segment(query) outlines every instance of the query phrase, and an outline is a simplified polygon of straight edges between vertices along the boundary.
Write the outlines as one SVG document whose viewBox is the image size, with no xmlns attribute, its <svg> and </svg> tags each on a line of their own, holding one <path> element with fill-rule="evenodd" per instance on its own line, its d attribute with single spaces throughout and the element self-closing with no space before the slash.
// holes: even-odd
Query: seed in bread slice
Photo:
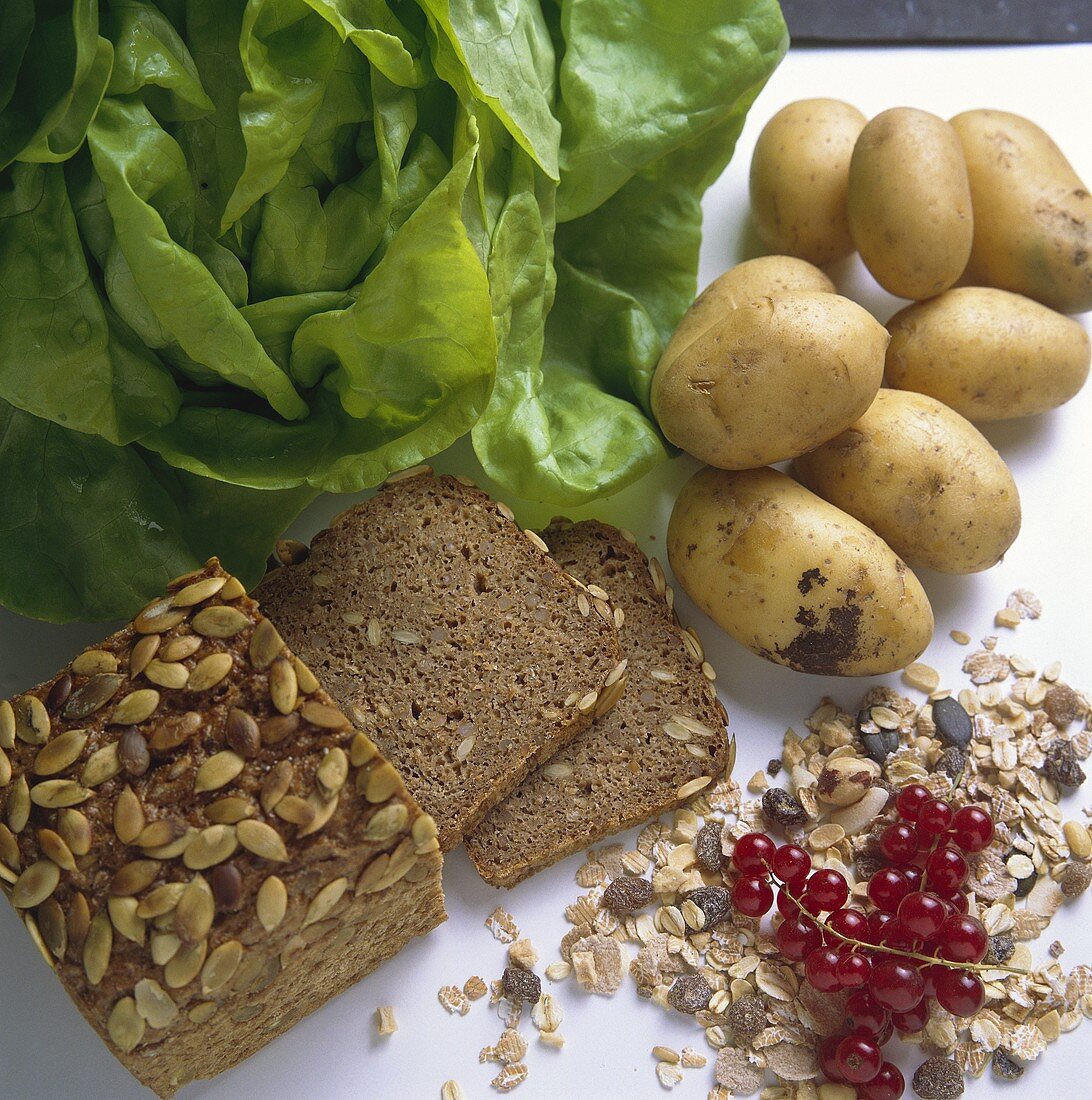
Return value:
<svg viewBox="0 0 1092 1100">
<path fill-rule="evenodd" d="M 258 591 L 292 648 L 313 666 L 353 720 L 373 738 L 400 771 L 414 795 L 439 824 L 441 849 L 449 850 L 538 765 L 589 725 L 602 685 L 619 660 L 611 607 L 562 572 L 536 535 L 520 531 L 508 509 L 468 483 L 428 473 L 388 482 L 373 498 L 345 512 L 316 537 L 305 561 L 271 571 Z"/>
<path fill-rule="evenodd" d="M 728 761 L 727 716 L 717 697 L 699 643 L 692 633 L 679 628 L 661 567 L 615 528 L 594 520 L 575 523 L 557 520 L 542 535 L 560 566 L 589 585 L 602 587 L 625 614 L 618 634 L 626 664 L 623 692 L 616 705 L 516 789 L 466 840 L 469 855 L 484 879 L 495 886 L 512 886 L 531 874 L 614 833 L 647 820 L 684 802 L 703 777 L 717 777 Z"/>
</svg>

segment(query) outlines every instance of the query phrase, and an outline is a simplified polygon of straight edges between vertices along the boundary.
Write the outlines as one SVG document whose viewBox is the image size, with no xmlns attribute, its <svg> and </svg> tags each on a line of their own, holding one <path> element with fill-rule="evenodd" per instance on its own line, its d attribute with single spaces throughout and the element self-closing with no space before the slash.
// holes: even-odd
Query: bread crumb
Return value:
<svg viewBox="0 0 1092 1100">
<path fill-rule="evenodd" d="M 375 1021 L 377 1033 L 381 1036 L 385 1036 L 395 1033 L 398 1029 L 397 1023 L 394 1012 L 393 1006 L 378 1006 L 375 1012 Z"/>
</svg>

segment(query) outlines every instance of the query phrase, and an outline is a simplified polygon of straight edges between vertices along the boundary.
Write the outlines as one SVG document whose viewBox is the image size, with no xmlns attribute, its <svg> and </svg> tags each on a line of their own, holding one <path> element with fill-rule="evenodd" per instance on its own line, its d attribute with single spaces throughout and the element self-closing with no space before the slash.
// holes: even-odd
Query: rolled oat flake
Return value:
<svg viewBox="0 0 1092 1100">
<path fill-rule="evenodd" d="M 953 1060 L 934 1056 L 921 1064 L 915 1073 L 912 1082 L 912 1087 L 921 1100 L 954 1100 L 964 1093 L 964 1080 L 960 1068 Z"/>
<path fill-rule="evenodd" d="M 939 739 L 948 745 L 964 748 L 968 745 L 972 735 L 972 722 L 970 716 L 956 698 L 950 696 L 935 701 L 932 705 L 932 714 Z"/>
</svg>

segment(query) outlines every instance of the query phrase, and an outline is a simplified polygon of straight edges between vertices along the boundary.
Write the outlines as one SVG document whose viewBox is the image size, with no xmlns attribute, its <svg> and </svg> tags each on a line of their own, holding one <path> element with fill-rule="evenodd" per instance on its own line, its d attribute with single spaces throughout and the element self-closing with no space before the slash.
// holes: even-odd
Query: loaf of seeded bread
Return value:
<svg viewBox="0 0 1092 1100">
<path fill-rule="evenodd" d="M 682 630 L 672 608 L 672 595 L 658 561 L 647 559 L 629 536 L 601 522 L 556 520 L 542 535 L 558 564 L 596 590 L 601 587 L 624 614 L 618 635 L 626 664 L 621 696 L 616 705 L 516 789 L 466 840 L 467 851 L 483 878 L 493 885 L 509 887 L 538 870 L 613 833 L 642 822 L 680 804 L 718 776 L 728 765 L 727 716 L 713 689 L 713 675 L 694 632 Z"/>
<path fill-rule="evenodd" d="M 47 962 L 81 1011 L 131 1073 L 161 1096 L 233 1066 L 361 977 L 411 939 L 445 920 L 436 829 L 365 734 L 355 730 L 235 579 L 213 560 L 202 570 L 172 582 L 167 594 L 95 649 L 85 651 L 52 680 L 0 706 L 0 882 Z"/>
<path fill-rule="evenodd" d="M 535 767 L 588 726 L 595 711 L 605 709 L 616 692 L 618 650 L 612 607 L 561 571 L 537 535 L 520 531 L 507 508 L 467 482 L 425 471 L 391 480 L 374 497 L 344 513 L 314 539 L 308 556 L 298 563 L 273 570 L 259 586 L 260 598 L 296 652 L 315 667 L 356 726 L 367 731 L 404 777 L 415 798 L 438 822 L 441 849 L 449 850 Z"/>
</svg>

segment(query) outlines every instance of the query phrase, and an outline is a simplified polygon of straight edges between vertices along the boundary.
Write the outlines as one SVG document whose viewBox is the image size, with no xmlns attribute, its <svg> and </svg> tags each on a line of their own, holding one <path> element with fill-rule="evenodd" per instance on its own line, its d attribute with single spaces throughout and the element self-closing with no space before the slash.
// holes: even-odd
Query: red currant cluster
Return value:
<svg viewBox="0 0 1092 1100">
<path fill-rule="evenodd" d="M 989 815 L 973 805 L 958 810 L 933 796 L 923 785 L 913 785 L 902 789 L 895 803 L 900 820 L 888 826 L 880 838 L 879 849 L 891 865 L 878 870 L 866 885 L 871 912 L 848 908 L 849 886 L 843 875 L 833 869 L 812 870 L 810 854 L 793 844 L 778 845 L 763 833 L 748 833 L 737 841 L 731 861 L 739 873 L 730 890 L 737 912 L 758 919 L 775 904 L 783 919 L 776 929 L 777 946 L 786 959 L 803 963 L 807 981 L 820 992 L 851 991 L 847 1006 L 847 1032 L 828 1039 L 820 1050 L 820 1069 L 833 1081 L 855 1086 L 860 1100 L 898 1100 L 905 1086 L 900 1070 L 883 1060 L 881 1049 L 894 1032 L 907 1033 L 920 1030 L 928 1019 L 931 998 L 957 1017 L 972 1016 L 984 1003 L 984 988 L 978 973 L 989 944 L 983 924 L 968 914 L 968 900 L 961 891 L 968 874 L 967 854 L 985 850 L 993 839 L 994 825 Z"/>
</svg>

